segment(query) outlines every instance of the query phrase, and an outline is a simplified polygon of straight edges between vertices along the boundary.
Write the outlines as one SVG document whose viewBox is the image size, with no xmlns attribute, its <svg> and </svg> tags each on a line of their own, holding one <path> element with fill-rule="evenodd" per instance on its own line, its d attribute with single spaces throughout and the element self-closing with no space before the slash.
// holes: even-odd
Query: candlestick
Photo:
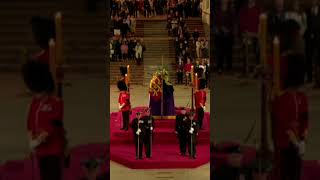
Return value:
<svg viewBox="0 0 320 180">
<path fill-rule="evenodd" d="M 55 21 L 56 45 L 56 63 L 59 67 L 60 66 L 64 63 L 63 60 L 63 40 L 62 23 L 62 16 L 61 12 L 57 12 L 55 16 Z"/>
<path fill-rule="evenodd" d="M 129 84 L 131 78 L 130 75 L 130 65 L 127 65 L 127 77 L 128 81 L 127 79 L 128 83 Z"/>
<path fill-rule="evenodd" d="M 128 85 L 128 76 L 129 75 L 125 74 L 125 78 L 124 81 L 125 79 L 125 84 Z"/>
<path fill-rule="evenodd" d="M 192 64 L 191 69 L 191 82 L 194 83 L 194 66 Z"/>
<path fill-rule="evenodd" d="M 281 69 L 280 58 L 280 42 L 278 37 L 275 37 L 273 43 L 273 50 L 274 68 L 274 72 L 273 76 L 274 84 L 274 91 L 275 95 L 279 93 L 280 91 L 280 81 L 281 83 L 280 74 Z"/>
<path fill-rule="evenodd" d="M 267 63 L 267 15 L 265 14 L 261 14 L 260 16 L 259 31 L 260 43 L 260 47 L 261 53 L 260 51 L 261 57 L 261 64 L 265 66 Z"/>
<path fill-rule="evenodd" d="M 197 92 L 198 88 L 198 75 L 199 74 L 195 73 L 195 89 Z"/>
<path fill-rule="evenodd" d="M 55 57 L 56 49 L 56 45 L 54 39 L 50 39 L 49 42 L 49 65 L 50 71 L 52 75 L 53 79 L 56 85 L 56 58 L 55 60 L 56 56 Z"/>
</svg>

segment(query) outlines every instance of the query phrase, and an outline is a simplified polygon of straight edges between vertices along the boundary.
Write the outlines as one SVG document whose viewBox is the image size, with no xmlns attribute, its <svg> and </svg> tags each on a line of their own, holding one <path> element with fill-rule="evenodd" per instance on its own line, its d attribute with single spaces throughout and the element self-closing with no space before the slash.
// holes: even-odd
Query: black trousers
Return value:
<svg viewBox="0 0 320 180">
<path fill-rule="evenodd" d="M 232 68 L 232 63 L 233 45 L 233 37 L 229 35 L 230 36 L 216 36 L 215 42 L 216 46 L 217 67 L 218 69 L 219 70 L 224 70 L 224 65 L 226 62 L 227 68 L 227 70 L 231 70 Z"/>
<path fill-rule="evenodd" d="M 129 126 L 130 112 L 131 111 L 123 111 L 122 114 L 123 124 L 122 122 L 123 127 L 122 128 L 126 130 L 128 130 Z"/>
<path fill-rule="evenodd" d="M 178 132 L 178 136 L 179 142 L 180 152 L 181 154 L 185 154 L 186 153 L 187 141 L 187 134 L 183 132 Z"/>
<path fill-rule="evenodd" d="M 203 124 L 204 115 L 204 111 L 203 108 L 197 108 L 197 112 L 199 124 L 199 128 L 201 129 Z"/>
<path fill-rule="evenodd" d="M 187 136 L 187 140 L 188 152 L 191 157 L 195 157 L 196 153 L 196 134 L 190 134 Z"/>
<path fill-rule="evenodd" d="M 135 142 L 136 158 L 138 159 L 142 159 L 143 147 L 143 142 L 144 138 L 143 140 L 143 136 L 141 133 L 140 136 L 139 136 L 135 134 L 134 137 Z"/>
<path fill-rule="evenodd" d="M 60 157 L 58 156 L 45 156 L 47 157 L 42 157 L 38 159 L 39 168 L 40 170 L 40 174 L 41 180 L 62 180 L 62 161 Z"/>
<path fill-rule="evenodd" d="M 281 172 L 282 180 L 300 180 L 301 174 L 302 160 L 299 154 L 297 149 L 294 145 L 290 145 L 288 148 L 280 151 L 282 160 L 281 167 Z"/>
<path fill-rule="evenodd" d="M 177 72 L 177 79 L 178 83 L 177 81 L 178 84 L 183 84 L 183 72 Z"/>
<path fill-rule="evenodd" d="M 146 157 L 148 158 L 151 157 L 151 135 L 150 133 L 146 133 L 143 139 L 143 143 L 145 148 Z"/>
</svg>

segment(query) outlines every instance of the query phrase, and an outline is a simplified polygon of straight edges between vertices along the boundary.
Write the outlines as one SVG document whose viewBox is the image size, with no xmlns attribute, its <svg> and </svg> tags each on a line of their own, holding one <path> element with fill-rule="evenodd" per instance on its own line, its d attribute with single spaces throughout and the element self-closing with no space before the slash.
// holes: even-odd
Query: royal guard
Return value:
<svg viewBox="0 0 320 180">
<path fill-rule="evenodd" d="M 145 134 L 144 133 L 143 143 L 145 147 L 146 158 L 151 158 L 152 151 L 153 133 L 155 125 L 154 120 L 150 113 L 150 108 L 147 108 L 144 113 L 143 117 L 141 119 L 144 121 L 143 126 L 143 130 Z"/>
<path fill-rule="evenodd" d="M 130 125 L 133 131 L 135 147 L 136 151 L 136 159 L 142 159 L 143 150 L 144 138 L 145 134 L 144 127 L 144 119 L 143 121 L 141 112 L 137 112 L 136 114 L 136 118 L 132 120 L 131 125 Z"/>
<path fill-rule="evenodd" d="M 63 102 L 61 99 L 54 95 L 55 87 L 54 81 L 48 65 L 38 61 L 30 60 L 23 67 L 24 82 L 33 95 L 27 119 L 27 128 L 29 136 L 29 144 L 30 148 L 38 162 L 41 180 L 62 180 L 62 165 L 63 163 L 66 144 L 66 140 L 65 131 L 63 123 Z M 32 163 L 34 159 L 32 155 Z"/>
<path fill-rule="evenodd" d="M 198 89 L 195 93 L 195 97 L 196 115 L 199 124 L 199 128 L 202 129 L 203 122 L 205 109 L 206 101 L 206 91 L 204 90 L 206 87 L 206 80 L 204 79 L 200 79 L 199 82 L 199 91 Z"/>
<path fill-rule="evenodd" d="M 288 62 L 286 78 L 284 82 L 284 91 L 278 97 L 277 95 L 272 103 L 272 135 L 275 151 L 275 176 L 282 180 L 298 180 L 300 179 L 302 163 L 302 157 L 305 151 L 305 142 L 308 134 L 309 114 L 308 99 L 304 92 L 300 91 L 299 88 L 303 85 L 305 73 L 304 67 L 304 56 L 299 54 L 290 54 L 287 56 Z"/>
<path fill-rule="evenodd" d="M 35 55 L 34 55 L 33 59 L 46 64 L 49 64 L 49 43 L 50 39 L 55 39 L 55 23 L 53 19 L 46 18 L 37 16 L 36 16 L 31 19 L 31 23 L 34 40 L 35 40 L 37 44 L 41 49 L 41 51 Z"/>
<path fill-rule="evenodd" d="M 186 122 L 187 119 L 186 110 L 184 107 L 176 117 L 175 132 L 177 135 L 179 141 L 180 153 L 181 156 L 185 156 L 186 154 L 186 148 L 188 139 L 187 138 L 188 134 L 188 130 Z"/>
<path fill-rule="evenodd" d="M 187 131 L 188 129 L 187 136 L 187 142 L 188 150 L 189 154 L 192 159 L 196 159 L 196 149 L 197 139 L 199 127 L 198 121 L 195 119 L 195 115 L 194 111 L 190 111 L 192 112 L 188 113 L 186 121 Z"/>
<path fill-rule="evenodd" d="M 123 122 L 122 123 L 123 127 L 120 129 L 123 130 L 128 131 L 129 125 L 130 116 L 131 110 L 130 95 L 128 91 L 128 88 L 125 82 L 126 81 L 120 80 L 117 85 L 118 85 L 118 88 L 120 91 L 118 102 L 119 104 L 119 109 L 122 113 L 122 118 Z"/>
</svg>

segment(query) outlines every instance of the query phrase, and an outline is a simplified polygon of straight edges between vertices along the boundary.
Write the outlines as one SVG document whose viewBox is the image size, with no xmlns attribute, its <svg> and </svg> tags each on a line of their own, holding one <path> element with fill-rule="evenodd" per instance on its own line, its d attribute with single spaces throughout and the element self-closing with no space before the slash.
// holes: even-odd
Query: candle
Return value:
<svg viewBox="0 0 320 180">
<path fill-rule="evenodd" d="M 128 83 L 129 84 L 131 78 L 130 75 L 130 65 L 127 65 L 127 77 L 128 81 L 127 79 Z"/>
<path fill-rule="evenodd" d="M 62 24 L 62 16 L 61 12 L 57 12 L 55 16 L 55 21 L 56 45 L 56 63 L 59 67 L 60 66 L 63 64 L 63 41 Z"/>
<path fill-rule="evenodd" d="M 125 82 L 125 83 L 128 87 L 128 74 L 125 74 L 125 80 L 124 78 Z"/>
<path fill-rule="evenodd" d="M 196 92 L 198 89 L 198 75 L 199 74 L 195 73 L 195 86 Z"/>
<path fill-rule="evenodd" d="M 56 51 L 56 47 L 54 39 L 50 39 L 49 44 L 49 65 L 50 71 L 54 80 L 55 84 L 56 82 L 56 60 L 55 62 L 56 58 L 55 60 L 56 56 L 55 57 L 56 53 L 55 55 Z"/>
<path fill-rule="evenodd" d="M 280 81 L 281 83 L 280 74 L 281 69 L 280 60 L 280 42 L 278 37 L 275 37 L 273 43 L 273 50 L 274 68 L 274 72 L 273 76 L 274 84 L 274 92 L 276 96 L 280 91 Z"/>
<path fill-rule="evenodd" d="M 193 84 L 194 80 L 194 66 L 192 64 L 191 69 L 191 81 Z"/>
<path fill-rule="evenodd" d="M 266 65 L 267 63 L 267 15 L 265 14 L 261 14 L 260 16 L 259 31 L 260 43 L 260 47 L 261 53 L 260 51 L 261 57 L 261 63 L 262 65 Z"/>
</svg>

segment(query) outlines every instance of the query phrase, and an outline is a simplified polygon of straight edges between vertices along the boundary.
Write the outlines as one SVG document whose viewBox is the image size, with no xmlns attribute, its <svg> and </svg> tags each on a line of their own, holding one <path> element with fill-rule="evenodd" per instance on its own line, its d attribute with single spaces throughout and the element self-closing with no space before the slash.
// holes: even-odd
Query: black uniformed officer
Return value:
<svg viewBox="0 0 320 180">
<path fill-rule="evenodd" d="M 145 131 L 143 131 L 144 122 L 141 116 L 141 112 L 137 112 L 136 114 L 136 118 L 131 122 L 131 127 L 133 130 L 134 135 L 134 139 L 136 150 L 136 159 L 142 159 L 143 146 L 143 142 L 145 134 Z"/>
<path fill-rule="evenodd" d="M 148 107 L 145 111 L 144 115 L 141 119 L 144 121 L 143 125 L 142 130 L 144 133 L 143 143 L 145 147 L 145 151 L 146 155 L 147 158 L 151 158 L 152 148 L 153 136 L 154 124 L 154 120 L 150 113 L 150 109 Z"/>
<path fill-rule="evenodd" d="M 196 143 L 199 127 L 198 123 L 194 118 L 195 114 L 194 111 L 190 111 L 192 112 L 188 113 L 188 118 L 186 119 L 186 123 L 188 131 L 187 139 L 188 151 L 191 158 L 195 159 L 196 157 Z"/>
<path fill-rule="evenodd" d="M 180 115 L 179 113 L 176 117 L 176 124 L 175 131 L 178 137 L 180 148 L 180 154 L 181 156 L 185 156 L 186 155 L 186 151 L 187 139 L 188 131 L 186 123 L 187 118 L 186 113 L 186 109 L 182 109 Z"/>
</svg>

